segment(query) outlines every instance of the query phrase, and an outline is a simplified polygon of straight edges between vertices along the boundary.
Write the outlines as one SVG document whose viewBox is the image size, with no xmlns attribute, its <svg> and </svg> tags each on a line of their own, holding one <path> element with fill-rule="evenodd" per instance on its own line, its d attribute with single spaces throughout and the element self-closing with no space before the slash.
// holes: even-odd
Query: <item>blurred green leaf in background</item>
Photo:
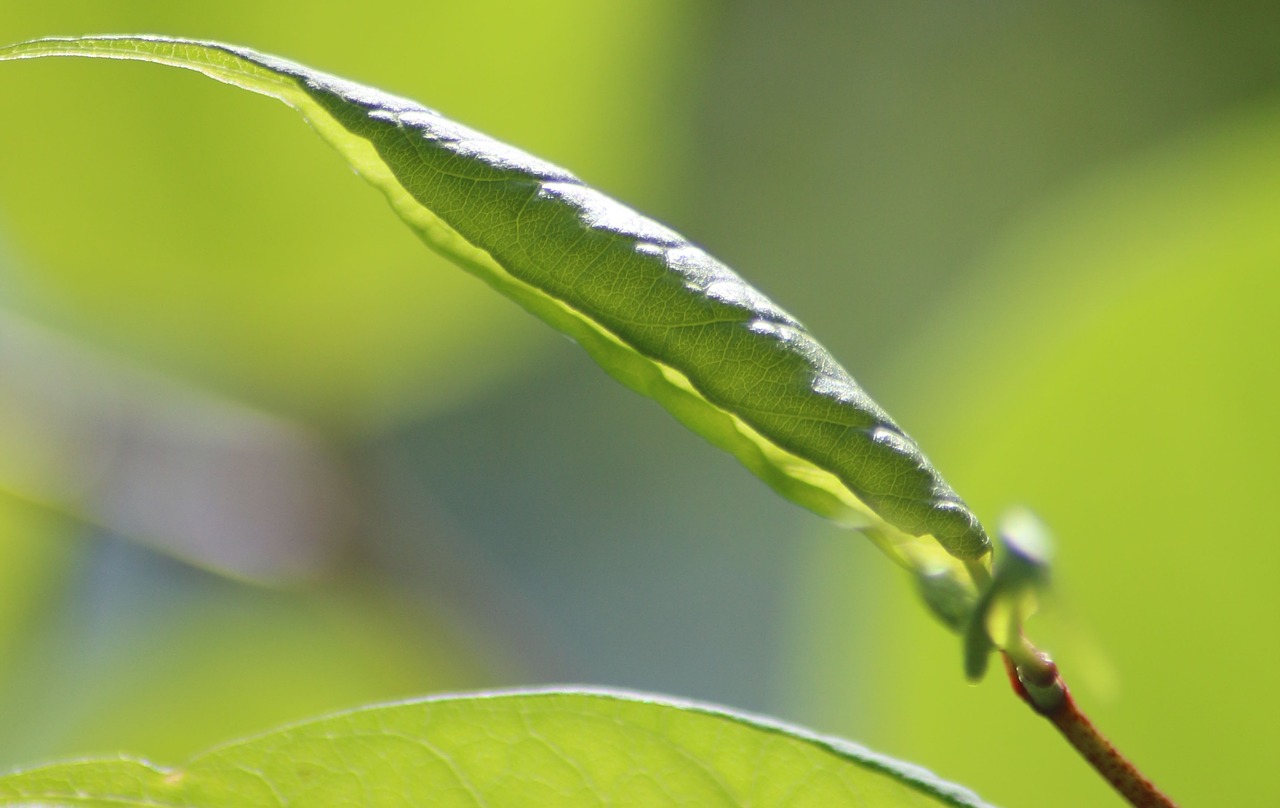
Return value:
<svg viewBox="0 0 1280 808">
<path fill-rule="evenodd" d="M 490 291 L 424 250 L 379 197 L 280 106 L 183 74 L 139 66 L 41 62 L 0 71 L 0 333 L 0 766 L 129 748 L 171 760 L 233 735 L 363 702 L 442 690 L 571 680 L 668 692 L 775 714 L 919 762 L 1005 806 L 1106 804 L 1112 797 L 997 681 L 964 685 L 955 638 L 924 619 L 906 582 L 867 547 L 790 506 Z M 803 320 L 905 427 L 989 524 L 1013 503 L 1034 507 L 1058 536 L 1061 598 L 1032 623 L 1120 746 L 1186 804 L 1271 804 L 1280 795 L 1265 766 L 1278 755 L 1279 698 L 1264 684 L 1276 661 L 1277 602 L 1269 491 L 1275 482 L 1280 231 L 1280 18 L 1252 3 L 837 4 L 625 2 L 369 3 L 357 14 L 235 1 L 214 5 L 76 2 L 16 5 L 0 14 L 0 41 L 59 34 L 150 31 L 243 43 L 396 92 L 555 162 L 698 241 Z M 235 574 L 219 577 L 166 556 Z M 275 592 L 241 580 L 289 583 Z"/>
</svg>

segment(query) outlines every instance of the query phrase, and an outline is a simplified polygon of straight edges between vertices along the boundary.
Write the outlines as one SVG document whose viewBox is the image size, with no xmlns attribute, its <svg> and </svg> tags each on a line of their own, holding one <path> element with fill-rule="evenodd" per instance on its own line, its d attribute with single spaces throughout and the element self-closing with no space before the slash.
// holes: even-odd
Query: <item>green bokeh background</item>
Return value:
<svg viewBox="0 0 1280 808">
<path fill-rule="evenodd" d="M 574 681 L 654 690 L 773 713 L 925 765 L 1005 806 L 1113 805 L 1104 787 L 992 677 L 976 689 L 962 682 L 958 642 L 919 609 L 906 579 L 864 542 L 788 505 L 647 402 L 611 383 L 573 347 L 421 247 L 378 198 L 285 108 L 194 76 L 147 66 L 44 61 L 0 67 L 0 318 L 38 323 L 94 369 L 88 419 L 111 405 L 168 442 L 149 468 L 116 444 L 86 483 L 63 429 L 34 430 L 30 386 L 82 383 L 87 374 L 0 328 L 0 539 L 0 767 L 69 754 L 129 750 L 167 761 L 242 732 L 378 699 L 503 685 Z M 576 2 L 372 3 L 341 10 L 296 3 L 59 2 L 0 10 L 0 40 L 75 33 L 148 31 L 235 41 L 409 96 L 553 161 L 697 240 L 803 319 L 913 435 L 986 521 L 1023 502 L 1045 517 L 1059 539 L 1058 594 L 1031 630 L 1060 659 L 1086 709 L 1149 773 L 1185 804 L 1271 805 L 1280 794 L 1266 767 L 1277 758 L 1278 556 L 1271 502 L 1277 478 L 1280 318 L 1280 15 L 1259 4 L 1041 3 L 1037 4 Z M 215 449 L 253 428 L 274 437 L 257 445 L 303 446 L 332 482 L 301 497 L 303 511 L 326 514 L 328 491 L 344 504 L 319 556 L 223 576 L 180 560 L 204 555 L 160 532 L 131 536 L 126 518 L 98 518 L 133 480 L 177 478 L 225 460 Z M 196 493 L 177 505 L 213 516 L 240 500 Z"/>
</svg>

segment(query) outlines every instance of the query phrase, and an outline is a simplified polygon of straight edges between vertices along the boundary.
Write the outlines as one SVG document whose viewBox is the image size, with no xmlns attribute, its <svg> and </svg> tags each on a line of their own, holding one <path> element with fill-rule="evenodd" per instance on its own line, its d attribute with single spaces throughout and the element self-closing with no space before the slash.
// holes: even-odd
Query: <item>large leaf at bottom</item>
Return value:
<svg viewBox="0 0 1280 808">
<path fill-rule="evenodd" d="M 611 375 L 662 403 L 685 424 L 728 451 L 785 496 L 820 513 L 864 529 L 897 561 L 936 578 L 941 567 L 954 581 L 966 578 L 958 559 L 973 563 L 987 556 L 989 541 L 975 516 L 935 470 L 916 445 L 797 321 L 719 262 L 677 234 L 587 186 L 566 171 L 457 124 L 420 105 L 271 56 L 224 44 L 139 36 L 40 40 L 0 49 L 0 60 L 66 55 L 142 60 L 196 70 L 216 79 L 277 98 L 298 110 L 361 174 L 385 193 L 396 211 L 430 245 L 581 344 Z"/>
<path fill-rule="evenodd" d="M 362 709 L 297 725 L 207 752 L 174 769 L 132 759 L 87 760 L 47 766 L 0 777 L 0 805 L 129 806 L 268 806 L 272 805 L 451 806 L 788 806 L 883 808 L 946 806 L 981 808 L 987 805 L 969 790 L 942 782 L 924 770 L 880 756 L 848 742 L 817 736 L 796 728 L 703 705 L 607 691 L 549 691 L 438 698 Z"/>
</svg>

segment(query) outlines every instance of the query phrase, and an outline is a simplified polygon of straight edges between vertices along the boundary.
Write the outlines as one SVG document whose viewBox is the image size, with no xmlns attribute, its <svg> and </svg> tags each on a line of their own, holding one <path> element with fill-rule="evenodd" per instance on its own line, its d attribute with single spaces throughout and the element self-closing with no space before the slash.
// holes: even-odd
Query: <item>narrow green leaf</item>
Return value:
<svg viewBox="0 0 1280 808">
<path fill-rule="evenodd" d="M 359 805 L 364 806 L 582 806 L 635 805 L 884 807 L 921 806 L 987 806 L 972 791 L 943 782 L 918 767 L 898 762 L 844 741 L 815 735 L 795 727 L 698 704 L 610 691 L 532 691 L 461 697 L 443 697 L 361 709 L 295 725 L 200 754 L 185 765 L 173 769 L 130 758 L 73 761 L 0 776 L 0 805 L 153 806 Z"/>
<path fill-rule="evenodd" d="M 891 556 L 919 574 L 968 582 L 964 562 L 985 564 L 990 542 L 976 517 L 935 470 L 917 446 L 794 319 L 718 261 L 677 234 L 587 186 L 566 171 L 453 122 L 420 105 L 271 56 L 217 43 L 138 36 L 39 40 L 0 49 L 0 60 L 69 55 L 140 60 L 195 70 L 227 83 L 280 99 L 297 110 L 360 173 L 386 194 L 396 212 L 431 246 L 582 345 L 600 365 L 623 383 L 659 401 L 687 426 L 729 452 L 783 495 L 825 516 L 864 530 Z"/>
</svg>

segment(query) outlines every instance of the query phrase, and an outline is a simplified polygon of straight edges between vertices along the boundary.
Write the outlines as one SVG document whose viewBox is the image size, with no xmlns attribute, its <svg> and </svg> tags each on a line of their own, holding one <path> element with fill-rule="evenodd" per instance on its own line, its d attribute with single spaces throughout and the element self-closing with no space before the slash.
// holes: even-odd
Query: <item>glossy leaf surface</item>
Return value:
<svg viewBox="0 0 1280 808">
<path fill-rule="evenodd" d="M 899 763 L 843 741 L 816 736 L 797 729 L 696 704 L 670 702 L 616 692 L 521 692 L 432 699 L 362 709 L 289 727 L 198 755 L 185 765 L 169 768 L 130 758 L 75 761 L 0 776 L 0 805 L 39 804 L 73 805 L 224 806 L 310 804 L 475 806 L 731 805 L 844 806 L 963 806 L 981 808 L 987 804 L 967 790 L 941 781 L 917 767 Z"/>
<path fill-rule="evenodd" d="M 0 59 L 69 55 L 143 60 L 196 70 L 219 80 L 280 99 L 299 111 L 364 177 L 385 193 L 395 210 L 429 244 L 583 346 L 602 367 L 625 384 L 656 399 L 689 427 L 728 452 L 785 496 L 821 514 L 864 530 L 894 558 L 920 574 L 965 581 L 962 561 L 984 559 L 990 544 L 976 517 L 943 480 L 916 445 L 795 320 L 719 262 L 677 234 L 588 187 L 566 171 L 457 124 L 415 103 L 256 52 L 221 44 L 146 37 L 97 37 L 29 42 L 0 50 Z"/>
</svg>

